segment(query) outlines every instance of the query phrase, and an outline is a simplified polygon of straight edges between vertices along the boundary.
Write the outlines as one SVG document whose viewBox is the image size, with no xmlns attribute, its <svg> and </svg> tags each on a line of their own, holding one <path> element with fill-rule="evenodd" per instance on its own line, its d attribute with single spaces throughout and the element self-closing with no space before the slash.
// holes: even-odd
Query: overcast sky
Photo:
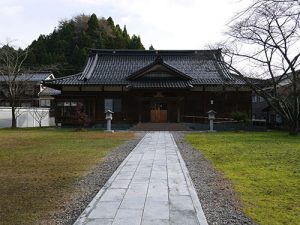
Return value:
<svg viewBox="0 0 300 225">
<path fill-rule="evenodd" d="M 241 0 L 0 0 L 0 42 L 4 42 L 8 39 L 12 40 L 16 40 L 16 43 L 24 47 L 28 45 L 41 34 L 47 34 L 51 33 L 61 19 L 69 19 L 75 15 L 83 13 L 88 14 L 94 13 L 99 17 L 112 17 L 114 21 L 122 26 L 126 24 L 129 34 L 136 34 L 141 36 L 142 42 L 147 50 L 151 43 L 157 49 L 199 49 L 204 48 L 207 44 L 222 40 L 226 28 L 226 24 L 234 14 L 245 6 L 247 0 L 239 1 Z"/>
</svg>

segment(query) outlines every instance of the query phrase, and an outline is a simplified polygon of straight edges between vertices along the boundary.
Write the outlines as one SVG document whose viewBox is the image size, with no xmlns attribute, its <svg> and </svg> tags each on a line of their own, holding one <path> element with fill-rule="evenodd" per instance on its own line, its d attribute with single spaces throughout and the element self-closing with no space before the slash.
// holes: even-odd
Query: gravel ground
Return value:
<svg viewBox="0 0 300 225">
<path fill-rule="evenodd" d="M 40 225 L 53 225 L 51 224 L 60 225 L 69 225 L 73 224 L 82 212 L 98 192 L 104 185 L 118 167 L 138 143 L 142 138 L 145 134 L 143 132 L 139 132 L 134 139 L 125 141 L 125 143 L 109 152 L 107 156 L 93 168 L 93 170 L 88 173 L 73 186 L 75 186 L 75 190 L 69 198 L 65 199 L 58 203 L 59 209 L 47 216 L 44 218 L 50 218 L 45 220 L 36 222 Z"/>
<path fill-rule="evenodd" d="M 203 156 L 200 152 L 196 150 L 189 144 L 184 141 L 184 132 L 172 132 L 172 133 L 191 176 L 207 220 L 210 225 L 215 225 L 232 224 L 236 225 L 243 224 L 255 224 L 252 220 L 245 216 L 241 209 L 242 207 L 234 193 L 233 189 L 231 186 L 230 182 L 224 179 L 221 174 L 214 170 L 212 166 Z"/>
</svg>

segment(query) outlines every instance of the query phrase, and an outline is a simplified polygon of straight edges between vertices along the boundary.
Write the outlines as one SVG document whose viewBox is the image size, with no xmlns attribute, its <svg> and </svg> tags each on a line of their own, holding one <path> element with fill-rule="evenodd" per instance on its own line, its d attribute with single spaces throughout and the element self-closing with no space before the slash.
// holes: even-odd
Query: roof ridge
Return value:
<svg viewBox="0 0 300 225">
<path fill-rule="evenodd" d="M 74 77 L 79 75 L 83 73 L 81 72 L 71 75 L 60 77 L 48 80 L 44 80 L 47 82 L 55 81 L 60 80 L 62 80 L 68 78 Z"/>
<path fill-rule="evenodd" d="M 83 80 L 85 81 L 91 78 L 92 72 L 93 72 L 98 61 L 98 54 L 96 53 L 97 54 L 93 57 L 89 57 L 88 61 L 84 70 L 82 73 L 82 75 L 79 79 L 79 80 Z"/>
<path fill-rule="evenodd" d="M 46 71 L 35 71 L 23 72 L 20 74 L 41 74 L 52 73 L 52 71 L 44 70 Z"/>
<path fill-rule="evenodd" d="M 225 65 L 223 61 L 223 60 L 222 56 L 221 58 L 213 60 L 213 62 L 215 65 L 217 70 L 220 75 L 220 77 L 224 79 L 225 83 L 226 82 L 233 80 L 233 78 Z M 215 58 L 217 57 L 216 55 Z"/>
<path fill-rule="evenodd" d="M 97 54 L 110 55 L 133 55 L 131 54 L 137 55 L 137 53 L 144 55 L 203 55 L 204 53 L 208 53 L 213 54 L 222 52 L 221 51 L 221 49 L 204 49 L 184 50 L 150 50 L 132 49 L 90 49 L 89 51 L 89 55 Z"/>
</svg>

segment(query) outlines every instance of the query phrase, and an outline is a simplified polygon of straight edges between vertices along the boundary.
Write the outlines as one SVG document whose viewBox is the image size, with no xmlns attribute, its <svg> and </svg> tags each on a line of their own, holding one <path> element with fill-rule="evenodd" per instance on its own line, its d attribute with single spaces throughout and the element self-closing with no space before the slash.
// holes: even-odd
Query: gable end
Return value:
<svg viewBox="0 0 300 225">
<path fill-rule="evenodd" d="M 191 80 L 192 78 L 184 73 L 180 71 L 168 64 L 164 62 L 162 57 L 158 56 L 155 60 L 155 61 L 129 75 L 126 79 L 128 80 L 149 79 L 165 79 L 169 78 L 172 79 L 187 80 Z"/>
</svg>

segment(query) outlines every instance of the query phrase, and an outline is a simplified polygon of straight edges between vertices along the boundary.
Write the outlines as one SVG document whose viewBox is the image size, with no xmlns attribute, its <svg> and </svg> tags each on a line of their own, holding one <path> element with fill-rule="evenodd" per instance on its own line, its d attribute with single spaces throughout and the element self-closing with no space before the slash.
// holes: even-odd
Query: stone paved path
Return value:
<svg viewBox="0 0 300 225">
<path fill-rule="evenodd" d="M 105 185 L 95 197 L 78 219 L 74 225 L 178 225 L 207 225 L 206 219 L 184 162 L 179 152 L 176 144 L 170 132 L 149 132 L 145 136 L 120 166 Z"/>
</svg>

